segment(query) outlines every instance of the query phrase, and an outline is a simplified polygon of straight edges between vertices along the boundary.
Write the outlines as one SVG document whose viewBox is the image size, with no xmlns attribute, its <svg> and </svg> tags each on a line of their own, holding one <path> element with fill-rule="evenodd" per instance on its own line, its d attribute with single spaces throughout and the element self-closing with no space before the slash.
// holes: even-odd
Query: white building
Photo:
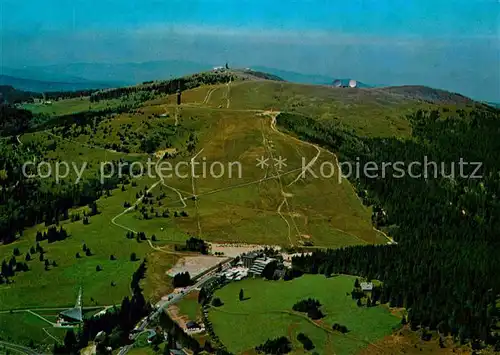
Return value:
<svg viewBox="0 0 500 355">
<path fill-rule="evenodd" d="M 360 284 L 362 291 L 366 292 L 367 291 L 372 291 L 373 289 L 373 283 L 371 282 L 361 282 Z"/>
</svg>

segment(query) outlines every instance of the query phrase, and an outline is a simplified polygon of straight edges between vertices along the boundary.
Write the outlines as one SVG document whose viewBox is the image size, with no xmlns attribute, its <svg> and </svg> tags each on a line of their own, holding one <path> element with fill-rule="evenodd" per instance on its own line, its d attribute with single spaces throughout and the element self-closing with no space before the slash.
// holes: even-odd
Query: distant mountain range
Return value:
<svg viewBox="0 0 500 355">
<path fill-rule="evenodd" d="M 495 108 L 500 109 L 500 103 L 488 102 L 485 103 Z"/>
<path fill-rule="evenodd" d="M 181 60 L 167 60 L 136 63 L 78 63 L 16 68 L 0 68 L 0 85 L 11 85 L 18 89 L 41 92 L 42 91 L 78 90 L 94 88 L 104 88 L 130 85 L 153 80 L 163 80 L 209 70 L 220 64 L 199 63 Z M 251 66 L 252 70 L 271 74 L 282 78 L 287 81 L 299 83 L 326 85 L 331 84 L 337 78 L 320 75 L 312 75 L 261 66 Z M 369 87 L 371 86 L 358 81 L 358 87 Z M 346 85 L 349 79 L 341 79 Z"/>
<path fill-rule="evenodd" d="M 66 91 L 76 91 L 90 89 L 101 89 L 113 87 L 113 85 L 100 82 L 95 82 L 84 80 L 80 82 L 69 82 L 47 81 L 23 78 L 0 74 L 0 86 L 11 86 L 19 90 L 34 92 Z"/>
<path fill-rule="evenodd" d="M 164 61 L 153 61 L 137 63 L 77 63 L 17 68 L 0 67 L 0 85 L 11 86 L 19 90 L 34 92 L 65 91 L 73 91 L 91 89 L 100 89 L 133 85 L 147 81 L 164 80 L 210 70 L 216 66 L 220 66 L 226 63 L 201 63 L 183 60 L 166 60 Z M 347 86 L 350 78 L 338 78 L 323 75 L 307 74 L 258 65 L 249 67 L 252 71 L 270 74 L 270 78 L 274 76 L 290 82 L 318 85 L 331 85 L 336 80 L 340 80 L 343 86 Z M 389 87 L 389 85 L 377 85 L 364 83 L 355 78 L 351 78 L 357 81 L 359 88 Z M 500 104 L 488 102 L 490 106 L 499 108 Z"/>
<path fill-rule="evenodd" d="M 256 67 L 251 67 L 252 69 L 272 74 L 280 77 L 287 81 L 298 83 L 308 84 L 323 85 L 330 85 L 336 80 L 341 80 L 342 85 L 346 86 L 351 78 L 338 78 L 330 77 L 322 75 L 306 74 L 301 73 L 262 66 L 254 66 Z M 357 81 L 358 87 L 365 88 L 373 87 L 373 85 L 369 85 L 359 81 Z M 356 80 L 356 78 L 352 78 L 352 79 Z"/>
<path fill-rule="evenodd" d="M 17 69 L 9 68 L 0 68 L 0 74 L 20 78 L 43 81 L 58 82 L 87 85 L 98 85 L 109 87 L 114 87 L 137 84 L 145 81 L 158 80 L 165 80 L 212 69 L 213 66 L 209 64 L 203 64 L 186 61 L 171 60 L 173 61 L 157 61 L 138 63 L 77 63 L 42 66 L 25 67 Z"/>
</svg>

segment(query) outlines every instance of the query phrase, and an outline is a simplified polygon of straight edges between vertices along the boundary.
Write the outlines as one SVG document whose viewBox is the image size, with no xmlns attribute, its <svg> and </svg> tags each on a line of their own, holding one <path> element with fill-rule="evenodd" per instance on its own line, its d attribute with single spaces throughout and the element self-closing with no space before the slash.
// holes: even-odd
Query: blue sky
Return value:
<svg viewBox="0 0 500 355">
<path fill-rule="evenodd" d="M 212 0 L 184 1 L 124 0 L 49 0 L 39 1 L 0 0 L 1 64 L 5 66 L 42 65 L 78 62 L 118 62 L 180 59 L 198 62 L 218 63 L 227 60 L 238 65 L 262 65 L 313 74 L 323 74 L 338 77 L 353 77 L 361 81 L 386 84 L 422 84 L 449 89 L 480 99 L 500 101 L 499 39 L 500 3 L 496 0 L 356 0 L 333 1 L 305 0 L 300 1 L 284 0 Z"/>
</svg>

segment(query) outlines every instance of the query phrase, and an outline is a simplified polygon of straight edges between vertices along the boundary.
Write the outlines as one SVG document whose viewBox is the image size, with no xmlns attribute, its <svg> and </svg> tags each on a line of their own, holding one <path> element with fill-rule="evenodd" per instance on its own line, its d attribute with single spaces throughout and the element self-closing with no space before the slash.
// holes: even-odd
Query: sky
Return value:
<svg viewBox="0 0 500 355">
<path fill-rule="evenodd" d="M 186 60 L 203 63 L 222 64 L 228 61 L 234 66 L 259 65 L 304 73 L 356 79 L 366 83 L 392 85 L 421 84 L 462 93 L 477 99 L 500 102 L 500 2 L 496 0 L 294 0 L 98 0 L 23 0 L 0 0 L 0 66 L 10 67 L 93 62 L 117 63 L 168 60 Z"/>
</svg>

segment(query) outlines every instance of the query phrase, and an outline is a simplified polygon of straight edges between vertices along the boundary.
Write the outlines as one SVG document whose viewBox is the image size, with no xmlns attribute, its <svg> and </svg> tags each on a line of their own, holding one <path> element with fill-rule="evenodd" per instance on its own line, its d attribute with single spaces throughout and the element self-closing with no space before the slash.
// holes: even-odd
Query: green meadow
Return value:
<svg viewBox="0 0 500 355">
<path fill-rule="evenodd" d="M 214 296 L 222 299 L 223 307 L 210 307 L 209 318 L 213 324 L 214 330 L 228 350 L 236 354 L 247 353 L 256 346 L 271 338 L 286 336 L 293 342 L 294 353 L 301 354 L 303 350 L 296 338 L 298 333 L 302 332 L 309 336 L 315 345 L 317 352 L 321 354 L 335 354 L 342 355 L 353 354 L 388 334 L 400 323 L 400 319 L 392 315 L 384 305 L 369 308 L 357 306 L 348 293 L 352 291 L 355 279 L 354 277 L 343 275 L 326 278 L 322 275 L 308 275 L 289 281 L 266 281 L 262 279 L 249 279 L 231 283 L 216 292 Z M 295 303 L 309 297 L 319 300 L 322 305 L 321 310 L 326 316 L 318 321 L 312 321 L 303 314 L 295 312 L 291 309 Z M 345 325 L 350 330 L 346 335 L 331 330 L 334 323 Z M 239 289 L 243 289 L 246 300 L 239 301 Z"/>
</svg>

